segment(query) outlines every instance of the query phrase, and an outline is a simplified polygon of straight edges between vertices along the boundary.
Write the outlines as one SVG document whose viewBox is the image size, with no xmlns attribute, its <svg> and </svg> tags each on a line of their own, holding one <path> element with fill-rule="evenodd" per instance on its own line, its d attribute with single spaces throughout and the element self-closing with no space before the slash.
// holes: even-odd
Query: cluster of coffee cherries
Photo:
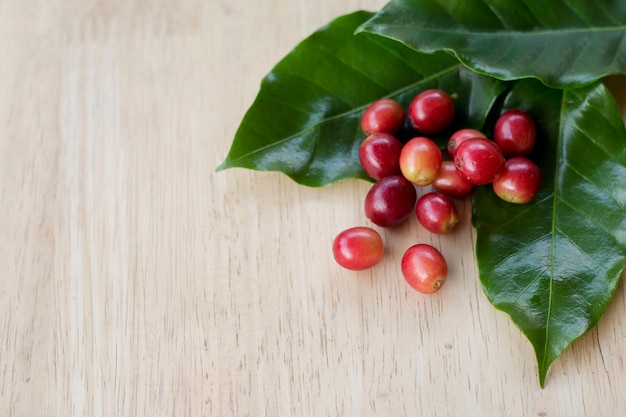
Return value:
<svg viewBox="0 0 626 417">
<path fill-rule="evenodd" d="M 414 212 L 420 224 L 428 231 L 437 234 L 451 233 L 460 220 L 454 200 L 471 194 L 476 186 L 490 185 L 497 196 L 510 203 L 523 204 L 530 202 L 536 195 L 541 183 L 541 173 L 538 167 L 528 156 L 536 142 L 536 125 L 531 116 L 520 108 L 503 112 L 496 121 L 492 140 L 479 130 L 464 128 L 453 132 L 444 151 L 429 137 L 450 127 L 455 118 L 454 99 L 442 89 L 427 89 L 414 96 L 406 112 L 400 103 L 390 98 L 379 99 L 368 106 L 361 117 L 361 128 L 366 136 L 359 149 L 359 160 L 365 172 L 376 181 L 365 197 L 364 207 L 366 216 L 375 225 L 385 228 L 397 226 L 406 220 Z M 376 265 L 383 257 L 384 249 L 381 235 L 371 227 L 357 226 L 343 231 L 336 236 L 333 243 L 333 255 L 338 265 L 351 270 L 363 270 Z M 448 272 L 447 262 L 439 250 L 429 244 L 419 243 L 407 249 L 401 260 L 402 275 L 411 287 L 421 293 L 430 294 L 439 290 L 445 282 Z M 396 134 L 405 126 L 406 118 L 415 136 L 406 141 L 401 141 Z M 430 187 L 418 198 L 417 187 Z"/>
</svg>

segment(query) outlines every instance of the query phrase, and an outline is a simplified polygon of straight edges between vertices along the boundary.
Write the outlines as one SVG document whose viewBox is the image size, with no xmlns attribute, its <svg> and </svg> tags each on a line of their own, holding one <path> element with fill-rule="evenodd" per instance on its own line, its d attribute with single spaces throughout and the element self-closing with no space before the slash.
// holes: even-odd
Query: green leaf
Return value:
<svg viewBox="0 0 626 417">
<path fill-rule="evenodd" d="M 549 86 L 571 86 L 591 83 L 606 75 L 626 72 L 626 2 L 619 0 L 532 0 L 516 1 L 494 0 L 393 0 L 360 29 L 365 31 L 382 35 L 402 42 L 422 52 L 432 52 L 444 50 L 453 52 L 463 64 L 478 72 L 488 74 L 506 80 L 534 77 L 539 79 Z"/>
<path fill-rule="evenodd" d="M 547 88 L 534 79 L 518 82 L 505 101 L 504 108 L 520 108 L 529 112 L 537 121 L 540 128 L 536 153 L 532 155 L 542 170 L 543 181 L 540 193 L 532 203 L 525 205 L 508 204 L 497 198 L 490 187 L 480 187 L 474 197 L 473 223 L 477 230 L 476 256 L 483 290 L 490 302 L 497 308 L 506 312 L 532 343 L 537 357 L 540 385 L 544 385 L 549 366 L 571 343 L 596 324 L 613 295 L 626 261 L 626 134 L 619 110 L 611 94 L 598 82 L 585 87 L 561 90 Z"/>
<path fill-rule="evenodd" d="M 278 63 L 264 79 L 256 99 L 245 115 L 238 129 L 227 157 L 218 169 L 240 167 L 264 171 L 280 171 L 299 183 L 308 186 L 324 186 L 348 178 L 367 178 L 358 161 L 358 148 L 364 137 L 360 129 L 360 117 L 367 104 L 386 95 L 396 99 L 407 108 L 411 98 L 423 89 L 439 87 L 456 96 L 459 113 L 454 128 L 461 126 L 481 128 L 495 100 L 507 88 L 507 84 L 492 78 L 476 74 L 462 67 L 455 58 L 446 53 L 422 54 L 386 38 L 369 34 L 354 35 L 355 29 L 372 17 L 372 13 L 361 11 L 338 18 L 303 41 Z"/>
</svg>

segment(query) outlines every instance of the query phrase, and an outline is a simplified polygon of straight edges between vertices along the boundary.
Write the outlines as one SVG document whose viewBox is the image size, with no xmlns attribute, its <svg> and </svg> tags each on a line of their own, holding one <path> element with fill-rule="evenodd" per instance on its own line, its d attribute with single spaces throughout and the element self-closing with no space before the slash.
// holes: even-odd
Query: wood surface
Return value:
<svg viewBox="0 0 626 417">
<path fill-rule="evenodd" d="M 539 389 L 533 348 L 506 316 L 489 305 L 477 281 L 469 203 L 461 205 L 463 219 L 457 234 L 437 238 L 419 228 L 414 218 L 396 230 L 381 230 L 387 249 L 385 260 L 372 270 L 356 273 L 343 270 L 332 261 L 331 241 L 345 227 L 368 224 L 361 205 L 370 184 L 352 180 L 319 190 L 298 186 L 282 175 L 234 169 L 216 173 L 215 168 L 224 159 L 239 122 L 258 91 L 261 78 L 301 39 L 339 15 L 360 9 L 377 10 L 386 3 L 378 0 L 259 0 L 0 0 L 0 417 L 260 416 L 293 417 L 330 416 L 623 416 L 625 411 L 626 301 L 622 284 L 598 325 L 571 346 L 551 367 L 545 389 Z M 406 248 L 416 242 L 433 242 L 450 261 L 450 276 L 442 292 L 425 297 L 409 289 L 400 276 L 399 259 Z M 609 84 L 624 97 L 624 78 L 610 79 Z"/>
</svg>

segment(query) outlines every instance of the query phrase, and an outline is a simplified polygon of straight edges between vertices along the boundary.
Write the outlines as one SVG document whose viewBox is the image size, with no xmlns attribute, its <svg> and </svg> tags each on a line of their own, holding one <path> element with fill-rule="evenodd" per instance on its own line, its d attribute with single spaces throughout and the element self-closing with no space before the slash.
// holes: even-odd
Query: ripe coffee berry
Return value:
<svg viewBox="0 0 626 417">
<path fill-rule="evenodd" d="M 366 135 L 370 135 L 374 133 L 389 133 L 393 134 L 399 131 L 403 126 L 405 119 L 405 115 L 403 107 L 395 100 L 387 98 L 376 100 L 366 108 L 361 118 L 361 129 Z"/>
<path fill-rule="evenodd" d="M 491 140 L 478 138 L 474 138 L 464 142 L 457 148 L 454 159 L 455 165 L 463 177 L 473 184 L 478 185 L 490 183 L 497 177 L 504 163 L 504 157 L 497 144 Z"/>
<path fill-rule="evenodd" d="M 442 160 L 442 155 L 441 151 L 435 142 L 428 138 L 424 137 L 416 137 L 409 140 L 404 146 L 400 155 L 400 168 L 403 176 L 413 183 L 420 186 L 430 185 L 435 179 L 439 170 Z"/>
<path fill-rule="evenodd" d="M 493 189 L 497 196 L 505 201 L 518 204 L 526 204 L 533 200 L 538 192 L 541 185 L 541 171 L 535 163 L 525 157 L 517 156 L 506 160 L 499 176 L 494 181 L 492 185 Z"/>
<path fill-rule="evenodd" d="M 366 173 L 372 178 L 377 180 L 390 175 L 401 175 L 401 173 L 399 161 L 403 143 L 393 135 L 385 133 L 373 133 L 362 142 L 359 149 L 359 159 L 362 166 Z"/>
<path fill-rule="evenodd" d="M 469 139 L 476 138 L 487 138 L 483 133 L 479 131 L 474 129 L 467 128 L 459 130 L 452 134 L 448 141 L 447 146 L 448 154 L 453 158 L 456 150 L 460 145 L 460 144 Z"/>
<path fill-rule="evenodd" d="M 338 234 L 333 241 L 333 254 L 334 258 L 339 265 L 350 270 L 363 270 L 374 266 L 382 259 L 384 252 L 384 248 L 382 240 L 378 232 L 371 228 L 361 226 L 347 229 Z"/>
<path fill-rule="evenodd" d="M 405 252 L 401 261 L 401 270 L 405 279 L 410 286 L 417 291 L 424 294 L 431 294 L 437 292 L 443 285 L 447 277 L 448 267 L 445 259 L 441 253 L 435 248 L 430 245 L 424 244 L 418 244 L 411 247 Z"/>
<path fill-rule="evenodd" d="M 451 199 L 442 193 L 434 192 L 429 192 L 419 198 L 416 205 L 416 214 L 419 221 L 422 226 L 429 231 L 436 234 L 443 234 L 451 232 L 459 222 L 459 217 L 458 212 L 454 203 Z"/>
<path fill-rule="evenodd" d="M 455 118 L 455 108 L 453 100 L 446 92 L 439 89 L 429 89 L 418 94 L 410 103 L 407 114 L 411 125 L 419 132 L 426 135 L 440 132 L 449 126 Z"/>
<path fill-rule="evenodd" d="M 527 113 L 518 109 L 515 109 L 504 112 L 497 120 L 494 129 L 494 139 L 500 148 L 504 156 L 523 155 L 527 155 L 533 148 L 536 141 L 536 128 L 533 118 Z"/>
<path fill-rule="evenodd" d="M 388 176 L 381 179 L 373 185 L 366 196 L 364 205 L 366 217 L 375 224 L 381 227 L 390 227 L 395 226 L 406 220 L 414 209 L 417 198 L 417 193 L 413 184 L 402 176 Z"/>
<path fill-rule="evenodd" d="M 474 189 L 474 185 L 461 175 L 455 166 L 454 161 L 443 161 L 436 177 L 432 184 L 432 186 L 436 191 L 452 197 L 460 198 L 468 195 L 472 193 Z"/>
</svg>

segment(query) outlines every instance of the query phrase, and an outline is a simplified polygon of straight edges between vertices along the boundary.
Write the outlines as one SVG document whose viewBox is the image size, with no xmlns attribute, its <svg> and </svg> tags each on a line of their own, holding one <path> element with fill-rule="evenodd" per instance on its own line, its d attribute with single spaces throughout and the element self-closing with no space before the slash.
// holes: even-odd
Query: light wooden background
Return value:
<svg viewBox="0 0 626 417">
<path fill-rule="evenodd" d="M 245 0 L 0 0 L 0 417 L 243 416 L 623 416 L 626 409 L 624 358 L 626 351 L 626 300 L 622 286 L 598 326 L 570 347 L 552 367 L 545 390 L 538 387 L 535 361 L 531 346 L 504 314 L 493 310 L 481 292 L 475 271 L 469 203 L 461 206 L 464 217 L 457 234 L 436 238 L 421 230 L 414 219 L 397 230 L 382 232 L 387 248 L 386 260 L 369 272 L 353 273 L 339 269 L 329 252 L 334 235 L 348 226 L 368 224 L 361 209 L 369 184 L 353 181 L 322 189 L 301 188 L 281 175 L 233 169 L 215 174 L 215 167 L 223 160 L 241 117 L 256 95 L 261 77 L 302 38 L 337 16 L 359 9 L 378 10 L 384 0 L 271 0 L 260 2 Z M 441 292 L 428 298 L 409 290 L 399 274 L 399 259 L 406 248 L 416 242 L 433 242 L 450 262 L 450 278 Z M 623 78 L 612 79 L 613 89 L 623 89 Z"/>
</svg>

